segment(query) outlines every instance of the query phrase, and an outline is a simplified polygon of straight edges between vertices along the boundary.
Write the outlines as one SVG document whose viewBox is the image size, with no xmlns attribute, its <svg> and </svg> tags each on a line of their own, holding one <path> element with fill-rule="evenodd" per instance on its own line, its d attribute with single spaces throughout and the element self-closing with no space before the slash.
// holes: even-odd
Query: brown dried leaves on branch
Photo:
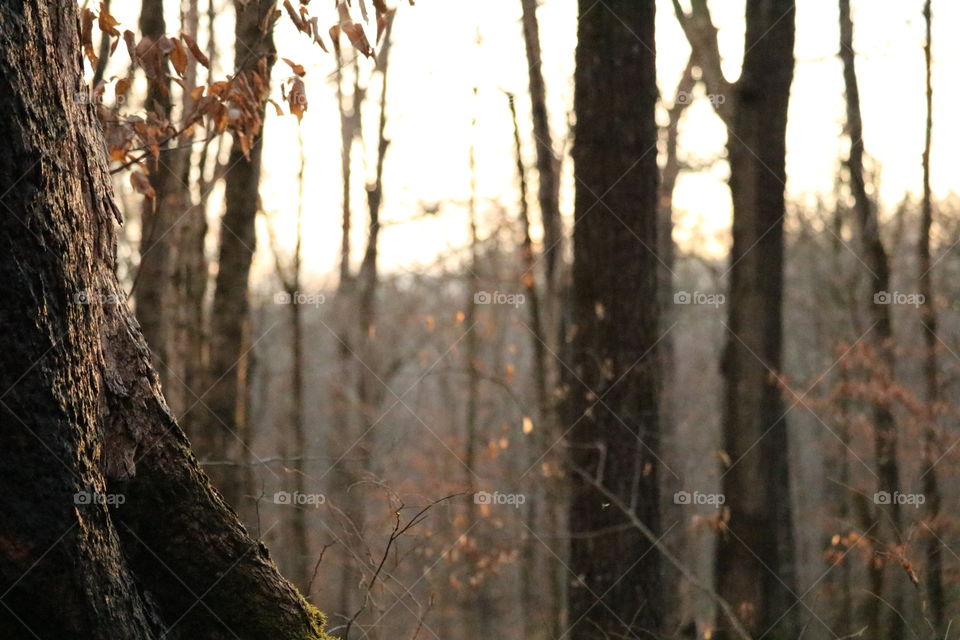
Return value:
<svg viewBox="0 0 960 640">
<path fill-rule="evenodd" d="M 119 23 L 101 2 L 98 14 L 85 7 L 81 13 L 81 45 L 85 56 L 95 68 L 100 62 L 93 45 L 93 24 L 97 24 L 103 38 L 114 39 L 108 51 L 112 55 L 122 39 L 131 58 L 127 76 L 115 80 L 113 109 L 102 105 L 107 83 L 93 88 L 93 95 L 104 129 L 109 159 L 118 164 L 113 173 L 137 166 L 130 179 L 135 191 L 152 198 L 144 160 L 150 156 L 156 157 L 167 143 L 202 125 L 211 136 L 229 131 L 246 155 L 263 126 L 262 108 L 269 101 L 282 116 L 281 107 L 270 98 L 266 60 L 261 60 L 256 71 L 242 72 L 231 78 L 188 88 L 181 79 L 186 77 L 192 60 L 210 70 L 210 61 L 191 35 L 138 40 L 133 30 L 118 30 Z M 179 123 L 171 122 L 170 117 L 151 111 L 158 105 L 148 105 L 145 115 L 127 115 L 120 112 L 133 83 L 133 73 L 139 67 L 169 98 L 171 83 L 177 83 L 189 97 L 190 110 L 181 115 Z M 346 36 L 354 48 L 366 57 L 375 58 L 375 51 L 362 25 L 352 20 L 347 0 L 337 0 L 338 21 L 328 32 L 339 51 L 341 33 Z M 301 120 L 308 107 L 304 80 L 306 69 L 299 63 L 283 58 L 295 75 L 285 81 L 281 87 L 290 112 Z M 297 7 L 289 0 L 284 0 L 283 7 L 295 27 L 311 38 L 326 52 L 318 17 L 309 15 L 308 0 L 300 0 Z M 378 42 L 383 35 L 390 10 L 384 0 L 370 0 L 375 14 Z M 370 18 L 365 0 L 358 0 L 363 21 L 369 23 Z"/>
</svg>

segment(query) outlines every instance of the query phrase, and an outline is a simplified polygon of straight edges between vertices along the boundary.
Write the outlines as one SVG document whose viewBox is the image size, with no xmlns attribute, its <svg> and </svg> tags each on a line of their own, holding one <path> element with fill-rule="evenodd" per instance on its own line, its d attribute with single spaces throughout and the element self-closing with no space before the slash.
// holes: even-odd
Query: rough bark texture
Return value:
<svg viewBox="0 0 960 640">
<path fill-rule="evenodd" d="M 115 276 L 115 218 L 119 218 L 108 177 L 102 137 L 88 101 L 75 99 L 83 92 L 76 2 L 27 0 L 0 5 L 0 106 L 6 116 L 0 122 L 0 192 L 5 213 L 0 218 L 0 271 L 5 293 L 0 313 L 4 333 L 0 341 L 0 483 L 0 638 L 178 639 L 322 639 L 321 618 L 276 571 L 264 547 L 249 537 L 201 472 L 165 402 L 140 330 L 122 300 L 123 293 Z M 77 499 L 77 495 L 123 496 L 123 505 Z"/>
<path fill-rule="evenodd" d="M 796 637 L 794 555 L 789 485 L 787 428 L 778 377 L 781 370 L 785 198 L 785 142 L 789 97 L 794 68 L 795 0 L 747 0 L 745 54 L 741 76 L 724 104 L 733 104 L 728 141 L 731 191 L 734 209 L 728 308 L 728 337 L 722 364 L 724 383 L 723 447 L 733 464 L 723 472 L 722 485 L 730 518 L 718 539 L 716 561 L 717 591 L 737 612 L 748 632 L 772 640 Z M 730 637 L 725 619 L 717 621 L 721 637 Z"/>
<path fill-rule="evenodd" d="M 246 458 L 250 439 L 246 402 L 250 356 L 248 280 L 256 243 L 256 217 L 260 207 L 259 192 L 262 142 L 259 134 L 251 143 L 249 157 L 245 156 L 238 141 L 234 141 L 225 175 L 225 211 L 221 221 L 219 262 L 211 315 L 209 385 L 206 395 L 201 430 L 198 436 L 198 452 L 202 458 L 233 459 Z M 274 1 L 256 0 L 246 3 L 239 1 L 234 3 L 238 18 L 236 25 L 237 58 L 235 67 L 238 74 L 259 72 L 264 59 L 268 75 L 276 56 L 272 35 L 273 19 L 267 17 L 274 9 Z M 239 509 L 248 489 L 247 475 L 230 466 L 211 467 L 211 478 L 233 507 Z"/>
<path fill-rule="evenodd" d="M 891 312 L 891 304 L 879 304 L 875 296 L 890 290 L 890 264 L 880 233 L 878 217 L 874 203 L 867 192 L 864 168 L 865 145 L 853 38 L 854 28 L 849 0 L 840 0 L 840 49 L 846 97 L 847 132 L 851 144 L 847 165 L 850 189 L 854 198 L 855 214 L 860 237 L 862 259 L 869 273 L 869 307 L 872 326 L 863 340 L 872 348 L 874 376 L 883 391 L 888 386 L 895 369 Z M 890 554 L 892 547 L 901 543 L 901 512 L 899 503 L 893 501 L 888 505 L 876 505 L 873 535 L 876 555 L 869 569 L 872 596 L 867 600 L 865 609 L 869 638 L 901 638 L 904 631 L 903 610 L 903 582 L 899 577 L 901 572 Z M 874 432 L 877 491 L 892 495 L 901 490 L 897 457 L 898 428 L 887 397 L 873 399 L 872 416 Z"/>
<path fill-rule="evenodd" d="M 576 67 L 575 106 L 577 121 L 573 154 L 577 179 L 573 277 L 574 326 L 568 357 L 572 370 L 568 374 L 567 418 L 570 425 L 571 462 L 631 507 L 650 530 L 659 531 L 658 482 L 658 386 L 656 355 L 658 336 L 656 241 L 657 237 L 656 86 L 654 39 L 655 2 L 651 0 L 615 0 L 596 7 L 590 0 L 581 0 Z M 576 640 L 604 637 L 655 637 L 661 626 L 662 598 L 659 555 L 639 530 L 629 527 L 627 514 L 609 505 L 602 492 L 575 473 L 570 510 L 571 551 L 570 566 L 579 579 L 569 587 L 570 637 Z"/>
</svg>

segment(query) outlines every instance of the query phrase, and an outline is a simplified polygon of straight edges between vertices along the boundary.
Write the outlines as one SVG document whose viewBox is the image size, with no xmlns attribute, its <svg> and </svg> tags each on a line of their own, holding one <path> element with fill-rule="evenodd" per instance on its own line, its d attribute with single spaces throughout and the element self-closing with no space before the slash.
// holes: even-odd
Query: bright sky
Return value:
<svg viewBox="0 0 960 640">
<path fill-rule="evenodd" d="M 404 269 L 433 262 L 439 252 L 466 243 L 467 221 L 464 204 L 469 194 L 468 152 L 472 142 L 476 147 L 481 215 L 491 212 L 490 202 L 499 201 L 513 217 L 518 199 L 511 124 L 503 89 L 518 95 L 528 167 L 534 160 L 519 0 L 419 0 L 414 8 L 402 1 L 395 27 L 391 60 L 387 136 L 392 140 L 385 167 L 384 222 L 401 222 L 419 215 L 423 203 L 442 205 L 440 216 L 385 228 L 380 242 L 385 269 Z M 924 117 L 922 0 L 853 0 L 867 150 L 882 166 L 881 202 L 887 207 L 920 186 Z M 788 131 L 788 195 L 797 202 L 831 192 L 838 161 L 846 142 L 842 139 L 843 87 L 838 59 L 837 0 L 798 0 L 797 66 Z M 316 273 L 329 273 L 338 259 L 341 192 L 339 122 L 331 77 L 334 60 L 295 31 L 285 16 L 277 34 L 279 54 L 305 65 L 309 109 L 300 126 L 308 149 L 304 206 L 305 268 Z M 957 189 L 951 175 L 952 141 L 958 139 L 960 124 L 952 115 L 960 90 L 952 79 L 960 70 L 960 51 L 948 28 L 960 22 L 960 2 L 934 0 L 935 118 L 933 184 L 938 196 Z M 712 170 L 681 178 L 675 200 L 678 210 L 676 240 L 721 255 L 726 246 L 730 212 L 725 163 L 719 161 Z M 572 99 L 577 3 L 573 0 L 544 0 L 539 12 L 545 73 L 557 147 L 565 140 Z M 295 117 L 268 117 L 262 205 L 282 238 L 292 240 L 299 160 Z M 668 0 L 658 0 L 658 63 L 662 96 L 669 103 L 689 52 Z M 722 156 L 726 134 L 707 101 L 700 99 L 688 112 L 682 125 L 681 154 L 703 160 Z M 738 76 L 742 48 L 744 0 L 711 1 L 728 79 Z M 374 150 L 380 80 L 373 81 L 364 115 L 368 150 Z M 356 258 L 364 242 L 365 195 L 359 179 L 354 189 Z M 223 50 L 229 49 L 233 21 L 226 10 L 218 28 Z M 114 11 L 125 29 L 136 23 L 137 2 Z M 572 182 L 567 161 L 563 197 L 566 216 L 572 215 Z M 257 264 L 263 274 L 272 269 L 272 257 L 264 250 Z M 279 62 L 274 75 L 277 83 L 289 75 L 287 66 Z M 354 176 L 370 175 L 358 156 Z"/>
</svg>

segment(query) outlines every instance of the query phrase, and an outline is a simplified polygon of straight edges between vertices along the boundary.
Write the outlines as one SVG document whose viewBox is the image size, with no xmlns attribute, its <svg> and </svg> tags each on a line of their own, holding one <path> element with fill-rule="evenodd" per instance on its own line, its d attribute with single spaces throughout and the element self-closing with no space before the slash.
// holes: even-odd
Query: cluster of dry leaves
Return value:
<svg viewBox="0 0 960 640">
<path fill-rule="evenodd" d="M 181 33 L 179 37 L 163 37 L 156 41 L 148 37 L 137 38 L 132 30 L 119 31 L 118 22 L 101 1 L 98 14 L 85 6 L 81 11 L 81 43 L 84 54 L 95 69 L 101 62 L 92 43 L 95 22 L 104 38 L 110 38 L 109 57 L 124 42 L 130 61 L 125 76 L 109 81 L 100 81 L 92 90 L 91 102 L 97 105 L 99 118 L 103 124 L 109 159 L 117 164 L 113 173 L 134 167 L 130 180 L 135 190 L 149 198 L 155 197 L 148 175 L 147 157 L 157 158 L 164 147 L 172 140 L 192 140 L 196 129 L 202 128 L 209 138 L 229 131 L 246 156 L 263 126 L 263 106 L 269 102 L 280 116 L 284 114 L 280 105 L 270 98 L 270 66 L 265 58 L 260 60 L 255 69 L 197 86 L 189 86 L 184 80 L 192 60 L 210 70 L 210 61 L 191 34 Z M 171 83 L 179 85 L 183 93 L 183 109 L 178 122 L 172 121 L 171 109 L 155 104 L 148 104 L 143 115 L 121 113 L 121 107 L 125 105 L 138 67 L 142 70 L 151 86 L 160 88 L 169 102 Z M 375 51 L 361 24 L 352 20 L 350 13 L 351 0 L 337 0 L 338 22 L 328 29 L 328 35 L 339 56 L 341 33 L 364 56 L 375 57 Z M 281 85 L 282 97 L 291 113 L 301 120 L 307 108 L 304 66 L 283 57 L 295 74 Z M 325 51 L 329 50 L 321 37 L 318 17 L 310 15 L 307 6 L 311 0 L 299 0 L 299 7 L 294 7 L 290 0 L 284 0 L 283 7 L 297 29 L 308 36 Z M 383 35 L 390 10 L 384 0 L 371 0 L 374 7 L 378 42 Z M 365 0 L 353 0 L 358 3 L 364 22 L 369 23 L 369 13 Z M 112 83 L 113 108 L 105 106 L 105 94 Z M 278 7 L 267 22 L 272 26 L 282 14 Z"/>
</svg>

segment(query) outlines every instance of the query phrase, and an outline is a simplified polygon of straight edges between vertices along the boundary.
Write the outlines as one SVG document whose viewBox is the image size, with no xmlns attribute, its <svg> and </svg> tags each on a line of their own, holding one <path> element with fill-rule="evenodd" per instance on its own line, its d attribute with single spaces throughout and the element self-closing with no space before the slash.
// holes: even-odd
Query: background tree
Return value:
<svg viewBox="0 0 960 640">
<path fill-rule="evenodd" d="M 234 5 L 237 16 L 235 32 L 236 46 L 235 75 L 253 95 L 260 96 L 256 112 L 247 115 L 257 124 L 250 138 L 241 133 L 235 136 L 224 178 L 226 207 L 221 221 L 218 266 L 211 312 L 209 378 L 197 429 L 196 445 L 199 456 L 214 459 L 242 460 L 248 458 L 250 435 L 247 400 L 250 360 L 248 281 L 256 244 L 256 220 L 260 207 L 259 186 L 262 156 L 261 131 L 272 66 L 276 58 L 272 32 L 276 17 L 274 0 L 255 0 L 247 3 L 237 0 Z M 236 509 L 241 508 L 244 495 L 253 494 L 246 468 L 211 467 L 212 481 L 223 493 L 228 503 Z"/>
<path fill-rule="evenodd" d="M 717 37 L 706 0 L 693 0 L 690 15 L 674 0 L 674 6 L 716 110 L 727 126 L 733 218 L 733 242 L 730 254 L 727 342 L 721 366 L 724 378 L 722 440 L 728 464 L 721 477 L 729 518 L 720 532 L 716 554 L 717 590 L 738 612 L 750 632 L 773 638 L 794 638 L 796 609 L 793 537 L 789 483 L 789 449 L 780 379 L 782 365 L 785 187 L 785 143 L 788 107 L 794 67 L 795 9 L 794 0 L 749 0 L 746 4 L 746 30 L 741 78 L 733 85 L 723 75 Z M 721 619 L 718 629 L 723 638 L 728 631 Z"/>
</svg>

